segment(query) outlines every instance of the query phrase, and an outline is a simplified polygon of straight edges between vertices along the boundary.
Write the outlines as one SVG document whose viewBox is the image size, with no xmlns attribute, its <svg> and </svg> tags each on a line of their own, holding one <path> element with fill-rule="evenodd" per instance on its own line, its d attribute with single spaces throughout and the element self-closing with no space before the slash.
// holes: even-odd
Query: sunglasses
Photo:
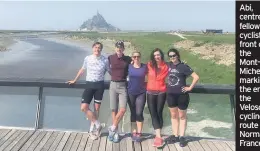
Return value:
<svg viewBox="0 0 260 151">
<path fill-rule="evenodd" d="M 173 55 L 169 55 L 169 58 L 172 58 L 178 56 L 175 54 Z"/>
<path fill-rule="evenodd" d="M 140 58 L 140 56 L 131 56 L 134 58 Z"/>
</svg>

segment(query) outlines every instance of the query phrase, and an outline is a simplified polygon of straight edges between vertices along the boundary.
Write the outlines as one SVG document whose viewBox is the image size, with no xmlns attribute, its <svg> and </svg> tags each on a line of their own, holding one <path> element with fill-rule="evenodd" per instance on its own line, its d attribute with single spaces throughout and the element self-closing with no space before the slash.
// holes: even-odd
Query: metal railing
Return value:
<svg viewBox="0 0 260 151">
<path fill-rule="evenodd" d="M 62 80 L 50 79 L 21 79 L 17 78 L 13 79 L 8 78 L 6 79 L 0 79 L 0 86 L 21 87 L 34 87 L 38 88 L 38 98 L 36 116 L 34 127 L 35 130 L 40 129 L 43 127 L 43 121 L 44 111 L 43 109 L 45 104 L 43 93 L 44 88 L 63 88 L 80 89 L 84 89 L 86 85 L 84 81 L 80 81 L 72 85 L 67 84 L 66 81 Z M 235 111 L 236 113 L 235 106 L 236 108 L 235 101 L 235 86 L 233 85 L 206 85 L 202 84 L 200 85 L 196 85 L 194 89 L 189 93 L 193 93 L 214 94 L 224 94 L 229 95 L 229 97 L 231 108 L 231 110 L 233 129 L 235 125 Z M 109 85 L 110 81 L 105 81 L 105 89 L 109 89 Z"/>
</svg>

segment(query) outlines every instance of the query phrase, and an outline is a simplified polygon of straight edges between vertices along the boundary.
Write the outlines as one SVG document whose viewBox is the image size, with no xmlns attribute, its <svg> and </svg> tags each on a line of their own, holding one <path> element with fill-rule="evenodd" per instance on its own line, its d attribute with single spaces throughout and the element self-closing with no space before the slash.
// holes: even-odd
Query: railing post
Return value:
<svg viewBox="0 0 260 151">
<path fill-rule="evenodd" d="M 236 118 L 235 119 L 236 112 L 236 108 L 235 104 L 236 106 L 235 102 L 234 97 L 235 99 L 235 95 L 232 94 L 228 96 L 230 96 L 231 113 L 232 119 L 233 130 L 235 130 Z"/>
<path fill-rule="evenodd" d="M 43 118 L 41 114 L 42 113 L 41 109 L 42 111 L 42 104 L 44 103 L 43 98 L 43 87 L 39 87 L 38 101 L 37 104 L 36 116 L 35 125 L 35 130 L 41 128 L 42 126 L 42 122 Z"/>
</svg>

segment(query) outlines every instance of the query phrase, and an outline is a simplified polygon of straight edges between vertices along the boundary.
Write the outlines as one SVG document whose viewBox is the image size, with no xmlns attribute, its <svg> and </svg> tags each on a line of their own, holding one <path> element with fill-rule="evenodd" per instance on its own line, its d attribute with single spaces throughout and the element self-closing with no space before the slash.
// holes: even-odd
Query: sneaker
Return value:
<svg viewBox="0 0 260 151">
<path fill-rule="evenodd" d="M 166 143 L 171 144 L 172 144 L 179 141 L 179 138 L 174 135 L 170 135 L 172 136 L 167 137 L 165 140 Z"/>
<path fill-rule="evenodd" d="M 101 124 L 97 129 L 96 127 L 96 130 L 94 132 L 97 137 L 100 137 L 101 133 L 101 131 L 103 127 Z"/>
<path fill-rule="evenodd" d="M 112 132 L 111 127 L 109 127 L 108 130 L 109 133 L 108 138 L 110 141 L 113 141 L 115 133 L 115 131 L 113 131 Z"/>
<path fill-rule="evenodd" d="M 93 133 L 89 133 L 91 134 L 89 135 L 91 140 L 95 140 L 98 139 L 98 136 L 94 134 L 96 133 L 91 132 Z"/>
<path fill-rule="evenodd" d="M 119 134 L 117 133 L 115 133 L 113 138 L 113 142 L 116 143 L 118 143 L 120 141 Z"/>
<path fill-rule="evenodd" d="M 185 147 L 186 145 L 186 141 L 184 137 L 180 137 L 179 139 L 180 141 L 180 145 L 179 143 L 180 147 Z"/>
<path fill-rule="evenodd" d="M 163 139 L 158 137 L 155 137 L 154 141 L 153 146 L 158 148 L 163 147 L 164 143 Z"/>
</svg>

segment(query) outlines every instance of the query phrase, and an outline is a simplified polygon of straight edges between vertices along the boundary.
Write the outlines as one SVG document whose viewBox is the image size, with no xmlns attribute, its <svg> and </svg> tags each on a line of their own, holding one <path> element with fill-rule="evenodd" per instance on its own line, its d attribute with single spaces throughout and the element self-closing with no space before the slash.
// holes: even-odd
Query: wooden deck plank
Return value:
<svg viewBox="0 0 260 151">
<path fill-rule="evenodd" d="M 120 143 L 114 143 L 112 144 L 113 146 L 113 151 L 120 151 Z"/>
<path fill-rule="evenodd" d="M 193 143 L 197 151 L 204 151 L 204 149 L 198 141 L 194 141 Z"/>
<path fill-rule="evenodd" d="M 54 132 L 50 131 L 47 131 L 47 132 L 44 137 L 37 146 L 34 150 L 35 151 L 40 151 L 46 143 L 52 134 Z"/>
<path fill-rule="evenodd" d="M 0 136 L 0 142 L 1 140 L 1 139 L 11 131 L 11 129 L 2 129 Z"/>
<path fill-rule="evenodd" d="M 37 137 L 40 133 L 40 131 L 35 131 L 28 141 L 26 141 L 26 142 L 22 147 L 20 150 L 21 151 L 26 151 Z"/>
<path fill-rule="evenodd" d="M 127 144 L 127 151 L 133 151 L 134 150 L 132 141 L 130 137 L 126 137 L 128 138 L 125 138 L 127 143 L 126 146 Z"/>
<path fill-rule="evenodd" d="M 197 149 L 194 143 L 194 141 L 189 141 L 191 142 L 187 142 L 189 143 L 187 144 L 191 151 L 197 151 Z"/>
<path fill-rule="evenodd" d="M 13 129 L 9 132 L 3 137 L 2 138 L 0 141 L 0 146 L 2 146 L 14 133 L 18 131 Z"/>
<path fill-rule="evenodd" d="M 147 151 L 145 150 L 149 151 L 149 147 L 150 143 L 149 145 L 149 139 L 146 139 L 141 142 L 142 151 Z"/>
<path fill-rule="evenodd" d="M 222 146 L 219 142 L 220 141 L 212 141 L 214 145 L 215 145 L 217 149 L 221 151 L 225 151 L 225 148 L 223 147 Z"/>
<path fill-rule="evenodd" d="M 46 134 L 48 132 L 44 131 L 40 131 L 40 133 L 34 141 L 33 139 L 33 142 L 29 147 L 27 150 L 28 151 L 34 151 L 34 150 L 43 138 Z"/>
<path fill-rule="evenodd" d="M 162 149 L 164 151 L 170 151 L 169 148 L 169 147 L 166 143 Z"/>
<path fill-rule="evenodd" d="M 55 151 L 60 142 L 63 137 L 65 133 L 66 132 L 59 132 L 59 133 L 52 144 L 49 149 L 49 151 Z"/>
<path fill-rule="evenodd" d="M 210 148 L 211 150 L 212 151 L 218 151 L 218 149 L 214 144 L 212 141 L 206 141 L 206 142 Z"/>
<path fill-rule="evenodd" d="M 10 151 L 23 137 L 30 131 L 26 130 L 24 131 L 22 131 L 19 135 L 19 136 L 14 139 L 9 145 L 9 146 L 4 149 L 3 151 Z"/>
<path fill-rule="evenodd" d="M 177 151 L 177 150 L 174 144 L 168 144 L 169 150 L 172 151 Z"/>
<path fill-rule="evenodd" d="M 105 151 L 106 150 L 107 140 L 107 135 L 105 135 L 101 136 L 101 138 L 99 148 L 98 150 L 101 151 Z M 125 147 L 126 147 L 126 146 L 125 145 Z"/>
<path fill-rule="evenodd" d="M 11 150 L 12 151 L 16 151 L 20 149 L 27 141 L 28 139 L 29 141 L 30 137 L 35 133 L 33 132 L 35 131 L 31 130 L 27 133 L 26 134 L 26 135 L 22 137 L 23 138 L 19 140 L 16 144 Z"/>
<path fill-rule="evenodd" d="M 113 151 L 113 142 L 109 141 L 107 137 L 107 142 L 106 151 Z M 133 151 L 132 149 L 131 151 Z"/>
<path fill-rule="evenodd" d="M 188 144 L 184 147 L 180 147 L 179 142 L 178 142 L 174 144 L 177 150 L 178 151 L 190 151 L 190 147 L 189 149 Z"/>
<path fill-rule="evenodd" d="M 81 141 L 77 150 L 78 151 L 84 151 L 86 145 L 88 140 L 89 134 L 85 133 L 83 133 L 83 135 Z"/>
<path fill-rule="evenodd" d="M 235 142 L 227 141 L 225 141 L 226 144 L 234 151 L 235 151 Z"/>
<path fill-rule="evenodd" d="M 101 139 L 102 138 L 98 138 L 98 139 L 93 141 L 93 145 L 92 146 L 91 151 L 93 150 L 94 151 L 98 151 Z"/>
<path fill-rule="evenodd" d="M 206 141 L 204 140 L 199 140 L 198 142 L 202 147 L 205 151 L 211 151 L 211 150 Z"/>
<path fill-rule="evenodd" d="M 218 142 L 224 149 L 224 151 L 232 151 L 232 149 L 223 141 L 218 141 Z"/>
<path fill-rule="evenodd" d="M 147 142 L 149 150 L 150 151 L 156 151 L 156 148 L 152 146 L 153 142 L 153 139 L 148 139 Z"/>
<path fill-rule="evenodd" d="M 20 134 L 22 131 L 20 130 L 16 130 L 18 131 L 14 131 L 16 132 L 14 133 L 3 143 L 2 144 L 1 146 L 0 144 L 0 149 L 1 151 L 5 149 L 7 146 L 8 148 L 8 145 L 12 143 Z"/>
<path fill-rule="evenodd" d="M 58 136 L 59 132 L 54 131 L 51 135 L 47 141 L 44 145 L 42 149 L 40 150 L 43 151 L 48 151 L 50 147 L 53 143 L 57 136 Z"/>
<path fill-rule="evenodd" d="M 134 146 L 135 149 L 133 150 L 138 151 L 142 151 L 141 143 L 135 142 L 133 142 Z"/>
<path fill-rule="evenodd" d="M 78 133 L 76 136 L 76 137 L 72 145 L 71 150 L 72 151 L 76 151 L 79 146 L 80 143 L 83 135 L 82 133 Z"/>
<path fill-rule="evenodd" d="M 71 148 L 77 134 L 76 132 L 72 132 L 71 135 L 70 135 L 68 140 L 67 141 L 66 145 L 64 147 L 63 151 L 69 151 Z"/>
<path fill-rule="evenodd" d="M 127 151 L 127 137 L 124 137 L 120 142 L 120 151 Z"/>
<path fill-rule="evenodd" d="M 62 151 L 66 144 L 66 143 L 68 140 L 71 133 L 70 132 L 66 132 L 59 143 L 55 151 Z"/>
<path fill-rule="evenodd" d="M 39 130 L 35 131 L 29 130 L 5 129 L 0 129 L 0 150 L 3 151 L 26 151 L 64 151 L 68 150 L 75 151 L 106 151 L 104 150 L 111 151 L 148 151 L 197 151 L 235 151 L 235 145 L 234 141 L 230 141 L 212 140 L 202 139 L 198 141 L 194 141 L 190 142 L 183 148 L 179 146 L 179 143 L 171 144 L 166 144 L 162 149 L 157 149 L 152 146 L 153 139 L 148 139 L 144 140 L 140 143 L 132 142 L 131 137 L 126 137 L 122 139 L 119 143 L 113 143 L 108 140 L 107 135 L 102 135 L 99 139 L 94 141 L 89 138 L 89 134 L 85 133 L 69 132 L 56 132 Z"/>
</svg>

